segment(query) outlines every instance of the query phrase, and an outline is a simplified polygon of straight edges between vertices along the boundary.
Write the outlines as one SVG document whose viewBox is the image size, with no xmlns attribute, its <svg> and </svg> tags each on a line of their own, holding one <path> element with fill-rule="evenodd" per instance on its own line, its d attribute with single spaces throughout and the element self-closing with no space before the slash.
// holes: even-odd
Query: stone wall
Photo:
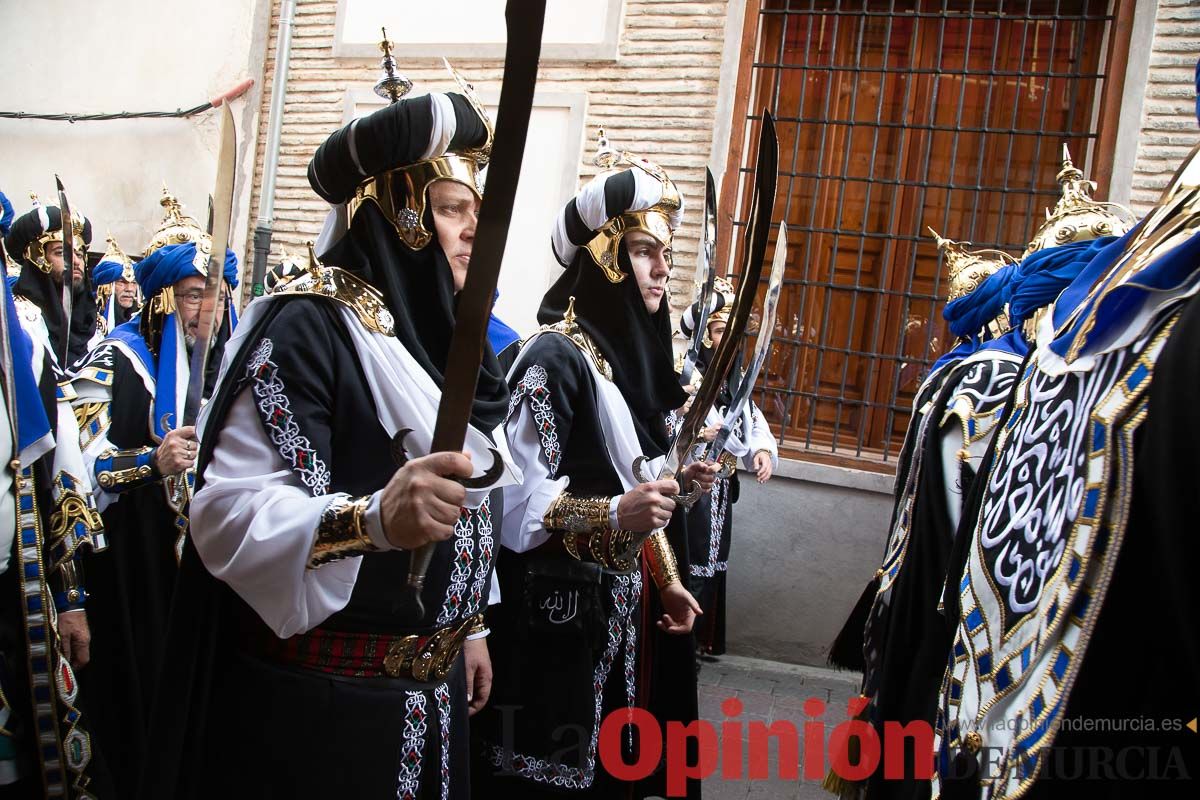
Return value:
<svg viewBox="0 0 1200 800">
<path fill-rule="evenodd" d="M 585 124 L 586 156 L 591 157 L 597 128 L 603 124 L 614 146 L 630 150 L 661 164 L 676 181 L 685 197 L 685 225 L 676 240 L 675 306 L 686 304 L 690 291 L 706 165 L 711 155 L 715 112 L 724 41 L 727 0 L 625 2 L 617 59 L 588 62 L 543 59 L 539 73 L 538 92 L 586 92 L 588 99 Z M 275 203 L 274 242 L 295 250 L 318 234 L 328 206 L 310 190 L 305 171 L 312 153 L 328 135 L 342 125 L 347 90 L 371 88 L 380 75 L 377 58 L 341 58 L 334 55 L 338 2 L 310 0 L 296 5 Z M 251 220 L 257 219 L 276 49 L 280 1 L 275 0 L 265 69 Z M 439 60 L 412 58 L 399 66 L 421 91 L 453 89 Z M 502 62 L 456 59 L 454 65 L 482 93 L 499 92 Z M 595 173 L 593 165 L 562 164 L 564 170 L 577 170 L 581 182 Z M 421 7 L 425 13 L 436 13 L 436 5 Z M 553 219 L 546 219 L 547 242 Z"/>
<path fill-rule="evenodd" d="M 1200 57 L 1200 5 L 1194 0 L 1158 0 L 1142 113 L 1141 128 L 1132 180 L 1131 206 L 1139 216 L 1144 215 L 1156 202 L 1182 160 L 1200 140 L 1200 129 L 1196 117 L 1195 67 Z M 1133 48 L 1145 45 L 1135 41 Z"/>
</svg>

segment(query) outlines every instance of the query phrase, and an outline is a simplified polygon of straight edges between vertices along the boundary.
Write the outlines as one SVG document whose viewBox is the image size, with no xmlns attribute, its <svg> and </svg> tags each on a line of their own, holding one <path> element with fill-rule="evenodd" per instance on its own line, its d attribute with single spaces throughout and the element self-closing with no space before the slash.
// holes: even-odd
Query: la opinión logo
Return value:
<svg viewBox="0 0 1200 800">
<path fill-rule="evenodd" d="M 639 781 L 651 775 L 665 759 L 667 796 L 685 796 L 688 780 L 707 778 L 717 773 L 724 780 L 770 780 L 770 752 L 773 741 L 777 750 L 778 779 L 799 780 L 802 766 L 804 779 L 821 780 L 829 769 L 848 782 L 864 781 L 882 765 L 885 779 L 908 777 L 927 780 L 932 776 L 934 732 L 928 723 L 920 721 L 910 723 L 884 722 L 882 738 L 873 725 L 859 717 L 867 702 L 865 698 L 853 698 L 847 705 L 848 718 L 832 728 L 826 749 L 825 703 L 812 697 L 803 704 L 805 719 L 800 726 L 786 718 L 769 723 L 758 720 L 740 721 L 745 705 L 733 696 L 720 705 L 725 719 L 718 725 L 702 719 L 687 723 L 668 721 L 664 728 L 648 711 L 639 708 L 615 710 L 606 716 L 599 731 L 598 754 L 605 769 L 618 780 Z M 625 762 L 620 741 L 628 725 L 636 729 L 640 745 L 634 763 Z M 917 758 L 913 766 L 906 765 L 904 752 L 929 754 L 928 758 Z"/>
</svg>

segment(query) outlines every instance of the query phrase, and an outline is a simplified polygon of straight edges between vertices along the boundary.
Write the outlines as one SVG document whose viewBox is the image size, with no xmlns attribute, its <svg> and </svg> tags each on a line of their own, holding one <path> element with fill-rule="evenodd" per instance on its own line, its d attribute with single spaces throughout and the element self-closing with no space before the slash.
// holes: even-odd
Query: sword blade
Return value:
<svg viewBox="0 0 1200 800">
<path fill-rule="evenodd" d="M 212 338 L 220 322 L 223 309 L 220 300 L 226 251 L 228 247 L 236 167 L 236 129 L 230 106 L 226 103 L 222 105 L 222 117 L 212 220 L 211 252 L 209 257 L 202 304 L 200 310 L 196 341 L 192 349 L 189 379 L 182 419 L 182 426 L 194 425 L 200 408 Z"/>
<path fill-rule="evenodd" d="M 482 201 L 466 280 L 460 295 L 430 452 L 460 451 L 464 442 L 473 404 L 480 365 L 482 361 L 488 321 L 507 239 L 528 129 L 537 75 L 546 0 L 509 0 L 506 13 L 508 36 L 503 84 L 500 98 L 486 193 Z"/>
<path fill-rule="evenodd" d="M 747 402 L 764 363 L 772 337 L 786 264 L 787 244 L 786 222 L 781 222 L 767 290 L 764 300 L 761 324 L 750 364 L 733 398 L 717 434 L 709 448 L 709 457 L 715 457 L 722 452 Z"/>
<path fill-rule="evenodd" d="M 717 219 L 715 182 L 710 169 L 706 168 L 706 187 L 705 212 L 697 276 L 698 290 L 694 306 L 699 309 L 691 342 L 686 354 L 680 376 L 681 383 L 685 386 L 690 384 L 706 332 L 708 318 L 711 312 L 711 301 L 716 274 L 715 262 Z"/>
<path fill-rule="evenodd" d="M 450 344 L 439 405 L 431 445 L 431 452 L 461 451 L 469 423 L 486 340 L 487 326 L 503 257 L 522 164 L 537 77 L 546 2 L 542 0 L 509 0 L 506 10 L 507 41 L 504 74 L 497 116 L 486 192 L 481 204 L 466 280 L 458 298 L 454 332 Z M 420 592 L 435 546 L 431 543 L 412 552 L 407 583 L 411 617 L 424 615 Z"/>
<path fill-rule="evenodd" d="M 72 217 L 66 193 L 61 181 L 56 174 L 56 180 L 62 228 L 63 250 L 62 255 L 64 266 L 62 282 L 62 306 L 66 322 L 59 352 L 55 354 L 58 358 L 60 367 L 65 371 L 69 369 L 71 365 L 67 363 L 72 325 L 73 299 L 73 264 L 74 258 Z"/>
<path fill-rule="evenodd" d="M 673 479 L 680 470 L 731 367 L 753 306 L 763 266 L 775 196 L 777 180 L 778 146 L 773 116 L 764 108 L 758 146 L 754 196 L 746 234 L 740 284 L 725 332 L 700 386 L 668 452 L 658 479 Z"/>
</svg>

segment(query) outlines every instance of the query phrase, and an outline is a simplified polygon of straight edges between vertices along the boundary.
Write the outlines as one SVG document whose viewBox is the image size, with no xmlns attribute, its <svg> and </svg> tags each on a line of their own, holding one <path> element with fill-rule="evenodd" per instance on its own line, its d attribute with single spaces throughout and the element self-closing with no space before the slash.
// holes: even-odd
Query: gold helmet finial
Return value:
<svg viewBox="0 0 1200 800">
<path fill-rule="evenodd" d="M 374 93 L 393 104 L 410 92 L 413 87 L 413 82 L 403 75 L 397 72 L 397 62 L 392 52 L 394 44 L 387 38 L 385 26 L 382 30 L 382 39 L 379 45 L 379 49 L 383 54 L 380 65 L 384 76 L 374 85 Z"/>
<path fill-rule="evenodd" d="M 1023 257 L 1043 249 L 1080 241 L 1085 241 L 1104 236 L 1121 235 L 1128 231 L 1136 221 L 1132 212 L 1118 204 L 1097 201 L 1092 196 L 1096 187 L 1073 162 L 1067 144 L 1062 145 L 1062 163 L 1056 179 L 1060 186 L 1060 197 L 1053 209 L 1046 209 L 1046 219 L 1037 230 L 1023 253 Z"/>
<path fill-rule="evenodd" d="M 307 240 L 305 244 L 307 249 L 308 259 L 307 271 L 315 278 L 319 277 L 322 265 L 315 253 L 315 248 L 313 240 Z"/>
<path fill-rule="evenodd" d="M 594 165 L 603 170 L 612 170 L 622 161 L 623 153 L 611 146 L 604 127 L 600 126 L 598 130 L 597 141 L 597 151 L 593 161 Z"/>
<path fill-rule="evenodd" d="M 211 238 L 201 227 L 195 219 L 185 214 L 181 204 L 164 183 L 162 195 L 159 202 L 165 211 L 162 221 L 142 254 L 147 256 L 164 246 L 191 242 L 196 244 L 196 254 L 194 263 L 202 273 L 206 272 L 211 248 Z"/>
<path fill-rule="evenodd" d="M 934 238 L 947 266 L 949 287 L 948 302 L 969 294 L 979 287 L 989 276 L 1005 265 L 1015 264 L 1016 260 L 1006 252 L 992 249 L 967 250 L 970 242 L 960 242 L 947 239 L 941 236 L 931 228 L 927 228 Z"/>
</svg>

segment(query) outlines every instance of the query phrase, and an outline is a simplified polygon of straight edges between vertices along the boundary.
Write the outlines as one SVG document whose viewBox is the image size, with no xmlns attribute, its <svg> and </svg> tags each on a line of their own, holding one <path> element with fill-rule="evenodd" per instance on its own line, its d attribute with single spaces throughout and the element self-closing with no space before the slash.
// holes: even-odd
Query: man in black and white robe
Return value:
<svg viewBox="0 0 1200 800">
<path fill-rule="evenodd" d="M 598 753 L 599 730 L 608 713 L 646 707 L 659 721 L 695 719 L 697 702 L 689 632 L 700 609 L 682 581 L 688 565 L 683 513 L 672 498 L 680 490 L 676 481 L 639 482 L 631 468 L 638 456 L 648 457 L 647 474 L 653 475 L 669 445 L 668 415 L 686 400 L 673 369 L 666 290 L 672 232 L 681 216 L 681 199 L 673 183 L 656 164 L 624 158 L 619 171 L 604 173 L 585 186 L 561 213 L 551 238 L 556 256 L 567 270 L 546 294 L 538 318 L 544 327 L 524 343 L 509 377 L 512 398 L 505 429 L 525 482 L 506 491 L 499 571 L 503 601 L 489 614 L 496 675 L 492 706 L 482 728 L 480 754 L 490 774 L 477 796 L 555 796 L 564 791 L 582 798 L 663 793 L 660 771 L 635 785 L 622 784 L 606 771 Z M 683 472 L 681 483 L 711 485 L 716 467 L 698 463 Z M 641 551 L 624 560 L 622 551 L 635 533 L 654 532 Z M 633 760 L 634 736 L 629 731 L 621 735 L 623 757 Z"/>
<path fill-rule="evenodd" d="M 218 391 L 201 418 L 200 486 L 191 507 L 191 530 L 177 594 L 168 660 L 186 667 L 186 681 L 161 683 L 155 731 L 162 731 L 162 754 L 145 779 L 147 796 L 466 797 L 470 786 L 465 736 L 467 716 L 486 702 L 491 676 L 482 613 L 489 600 L 501 509 L 498 488 L 520 476 L 508 461 L 501 428 L 509 394 L 493 355 L 484 358 L 463 453 L 428 453 L 453 324 L 454 294 L 465 277 L 478 212 L 477 159 L 465 151 L 485 144 L 491 135 L 478 106 L 460 95 L 435 94 L 399 101 L 332 134 L 309 165 L 310 184 L 335 207 L 323 244 L 323 261 L 249 306 L 227 353 Z M 437 545 L 424 587 L 421 617 L 405 592 L 411 550 L 428 543 Z M 495 485 L 467 490 L 456 481 L 490 465 L 497 450 L 503 470 Z M 398 469 L 396 440 L 401 440 L 413 458 Z"/>
</svg>

